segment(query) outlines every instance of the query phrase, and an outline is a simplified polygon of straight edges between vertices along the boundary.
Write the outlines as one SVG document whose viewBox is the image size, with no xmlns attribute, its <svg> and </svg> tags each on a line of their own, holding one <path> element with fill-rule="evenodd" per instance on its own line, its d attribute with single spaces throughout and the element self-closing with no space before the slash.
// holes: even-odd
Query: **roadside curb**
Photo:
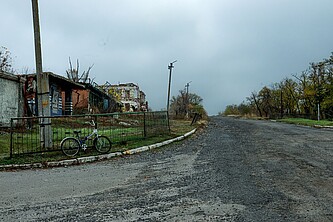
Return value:
<svg viewBox="0 0 333 222">
<path fill-rule="evenodd" d="M 29 169 L 42 168 L 61 167 L 65 167 L 73 165 L 77 165 L 87 163 L 97 162 L 98 161 L 110 159 L 116 157 L 127 155 L 132 155 L 134 154 L 151 150 L 170 144 L 177 141 L 180 141 L 186 138 L 195 133 L 197 129 L 195 129 L 181 136 L 171 139 L 158 143 L 146 146 L 136 148 L 128 150 L 121 152 L 117 152 L 106 154 L 94 156 L 82 157 L 78 158 L 59 161 L 55 161 L 39 163 L 25 164 L 13 164 L 0 166 L 0 171 L 12 170 L 19 169 Z"/>
<path fill-rule="evenodd" d="M 169 144 L 178 141 L 180 141 L 188 137 L 196 132 L 196 129 L 193 130 L 187 133 L 182 136 L 177 137 L 169 140 L 151 145 L 141 147 L 129 150 L 122 152 L 123 155 L 130 155 L 146 151 L 155 149 Z"/>
<path fill-rule="evenodd" d="M 312 126 L 315 128 L 324 129 L 333 129 L 333 126 L 325 126 L 317 125 Z"/>
</svg>

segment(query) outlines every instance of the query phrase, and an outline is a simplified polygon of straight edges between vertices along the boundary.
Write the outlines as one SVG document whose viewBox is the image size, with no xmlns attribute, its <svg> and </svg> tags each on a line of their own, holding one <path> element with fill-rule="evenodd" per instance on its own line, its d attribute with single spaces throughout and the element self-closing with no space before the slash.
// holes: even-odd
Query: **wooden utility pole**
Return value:
<svg viewBox="0 0 333 222">
<path fill-rule="evenodd" d="M 38 0 L 32 0 L 32 7 L 33 19 L 34 33 L 35 53 L 36 67 L 37 89 L 37 95 L 38 115 L 40 117 L 40 140 L 42 148 L 48 148 L 52 147 L 52 135 L 51 122 L 49 118 L 43 118 L 50 116 L 50 112 L 49 89 L 49 79 L 47 73 L 43 73 L 42 66 L 41 38 L 40 35 L 39 13 L 38 6 Z"/>
<path fill-rule="evenodd" d="M 185 100 L 186 104 L 186 118 L 190 117 L 189 116 L 189 89 L 190 83 L 193 81 L 188 82 L 185 86 L 186 90 L 186 102 Z"/>
<path fill-rule="evenodd" d="M 168 90 L 167 105 L 167 111 L 169 112 L 170 95 L 171 83 L 171 79 L 172 69 L 174 68 L 173 64 L 178 61 L 176 60 L 172 62 L 171 62 L 169 66 L 168 67 L 169 71 L 170 69 L 169 74 L 169 79 Z"/>
<path fill-rule="evenodd" d="M 280 117 L 282 120 L 283 116 L 284 109 L 283 106 L 283 91 L 282 84 L 280 84 Z"/>
<path fill-rule="evenodd" d="M 168 124 L 169 132 L 171 132 L 170 123 L 170 115 L 169 110 L 170 112 L 169 108 L 170 98 L 171 82 L 171 77 L 173 67 L 174 68 L 173 64 L 178 61 L 176 60 L 172 62 L 171 62 L 169 66 L 168 67 L 169 71 L 170 69 L 169 76 L 168 92 L 167 101 L 167 116 Z"/>
</svg>

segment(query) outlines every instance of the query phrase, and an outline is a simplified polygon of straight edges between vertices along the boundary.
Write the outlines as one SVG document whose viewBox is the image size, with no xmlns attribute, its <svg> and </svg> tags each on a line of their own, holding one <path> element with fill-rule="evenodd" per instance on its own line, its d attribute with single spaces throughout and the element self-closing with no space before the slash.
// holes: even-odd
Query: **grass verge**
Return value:
<svg viewBox="0 0 333 222">
<path fill-rule="evenodd" d="M 280 122 L 290 123 L 291 124 L 302 125 L 314 127 L 315 126 L 333 126 L 333 121 L 323 120 L 317 121 L 319 120 L 314 120 L 299 118 L 288 118 L 284 119 L 277 120 Z"/>
</svg>

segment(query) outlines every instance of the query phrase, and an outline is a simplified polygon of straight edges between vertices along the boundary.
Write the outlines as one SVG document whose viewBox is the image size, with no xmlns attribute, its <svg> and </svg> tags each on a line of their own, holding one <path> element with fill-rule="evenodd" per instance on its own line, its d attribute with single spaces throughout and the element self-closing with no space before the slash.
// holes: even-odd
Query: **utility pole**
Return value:
<svg viewBox="0 0 333 222">
<path fill-rule="evenodd" d="M 48 148 L 52 147 L 52 135 L 51 122 L 49 118 L 43 118 L 50 116 L 49 88 L 49 79 L 47 73 L 43 73 L 42 66 L 41 38 L 40 35 L 39 13 L 38 4 L 38 0 L 32 0 L 32 7 L 33 21 L 34 33 L 35 53 L 36 67 L 37 89 L 37 94 L 38 116 L 42 118 L 40 118 L 40 140 L 42 148 Z"/>
<path fill-rule="evenodd" d="M 283 91 L 282 84 L 280 84 L 280 117 L 282 120 L 283 116 L 283 108 L 284 110 L 283 105 Z"/>
<path fill-rule="evenodd" d="M 175 67 L 172 65 L 178 61 L 176 60 L 172 62 L 171 62 L 169 66 L 168 67 L 169 71 L 170 69 L 169 74 L 169 79 L 168 90 L 167 105 L 167 110 L 169 114 L 169 108 L 170 96 L 171 80 L 172 69 Z"/>
<path fill-rule="evenodd" d="M 317 121 L 320 121 L 320 103 L 318 103 L 317 106 Z"/>
<path fill-rule="evenodd" d="M 188 93 L 189 95 L 189 89 L 190 83 L 193 81 L 188 82 L 185 86 L 186 90 L 186 117 L 187 119 L 189 115 L 188 111 L 189 101 Z"/>
<path fill-rule="evenodd" d="M 193 81 L 191 81 L 189 82 L 185 85 L 186 90 L 186 94 L 188 97 L 190 83 Z"/>
<path fill-rule="evenodd" d="M 169 80 L 168 89 L 167 104 L 167 117 L 169 132 L 171 132 L 170 123 L 170 117 L 169 110 L 170 112 L 169 108 L 170 98 L 171 80 L 172 69 L 175 67 L 172 65 L 178 61 L 176 60 L 172 62 L 171 62 L 169 66 L 168 67 L 169 71 L 170 69 L 169 74 Z"/>
</svg>

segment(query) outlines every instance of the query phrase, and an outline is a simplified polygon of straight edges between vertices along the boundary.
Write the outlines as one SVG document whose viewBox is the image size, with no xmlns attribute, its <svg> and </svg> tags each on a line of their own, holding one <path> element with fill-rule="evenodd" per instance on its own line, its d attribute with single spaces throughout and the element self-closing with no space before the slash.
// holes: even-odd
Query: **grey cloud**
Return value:
<svg viewBox="0 0 333 222">
<path fill-rule="evenodd" d="M 210 114 L 215 114 L 231 103 L 240 103 L 254 90 L 259 90 L 263 86 L 281 80 L 292 73 L 300 72 L 307 68 L 309 63 L 328 57 L 332 50 L 333 31 L 329 28 L 333 19 L 333 2 L 329 0 L 282 0 L 278 1 L 256 0 L 251 1 L 243 0 L 186 0 L 182 1 L 170 0 L 144 0 L 140 1 L 128 0 L 92 0 L 51 1 L 40 0 L 40 10 L 43 50 L 44 69 L 64 75 L 68 65 L 68 57 L 79 60 L 83 70 L 94 64 L 91 74 L 98 83 L 111 82 L 137 82 L 146 93 L 152 107 L 158 110 L 165 107 L 168 75 L 167 64 L 177 58 L 172 81 L 172 95 L 176 95 L 188 81 L 192 81 L 190 90 L 202 96 L 206 107 Z M 0 44 L 9 48 L 15 57 L 15 68 L 20 69 L 27 66 L 34 70 L 33 38 L 30 1 L 12 0 L 2 2 L 1 13 L 5 19 L 0 22 L 3 31 L 0 36 Z"/>
</svg>

